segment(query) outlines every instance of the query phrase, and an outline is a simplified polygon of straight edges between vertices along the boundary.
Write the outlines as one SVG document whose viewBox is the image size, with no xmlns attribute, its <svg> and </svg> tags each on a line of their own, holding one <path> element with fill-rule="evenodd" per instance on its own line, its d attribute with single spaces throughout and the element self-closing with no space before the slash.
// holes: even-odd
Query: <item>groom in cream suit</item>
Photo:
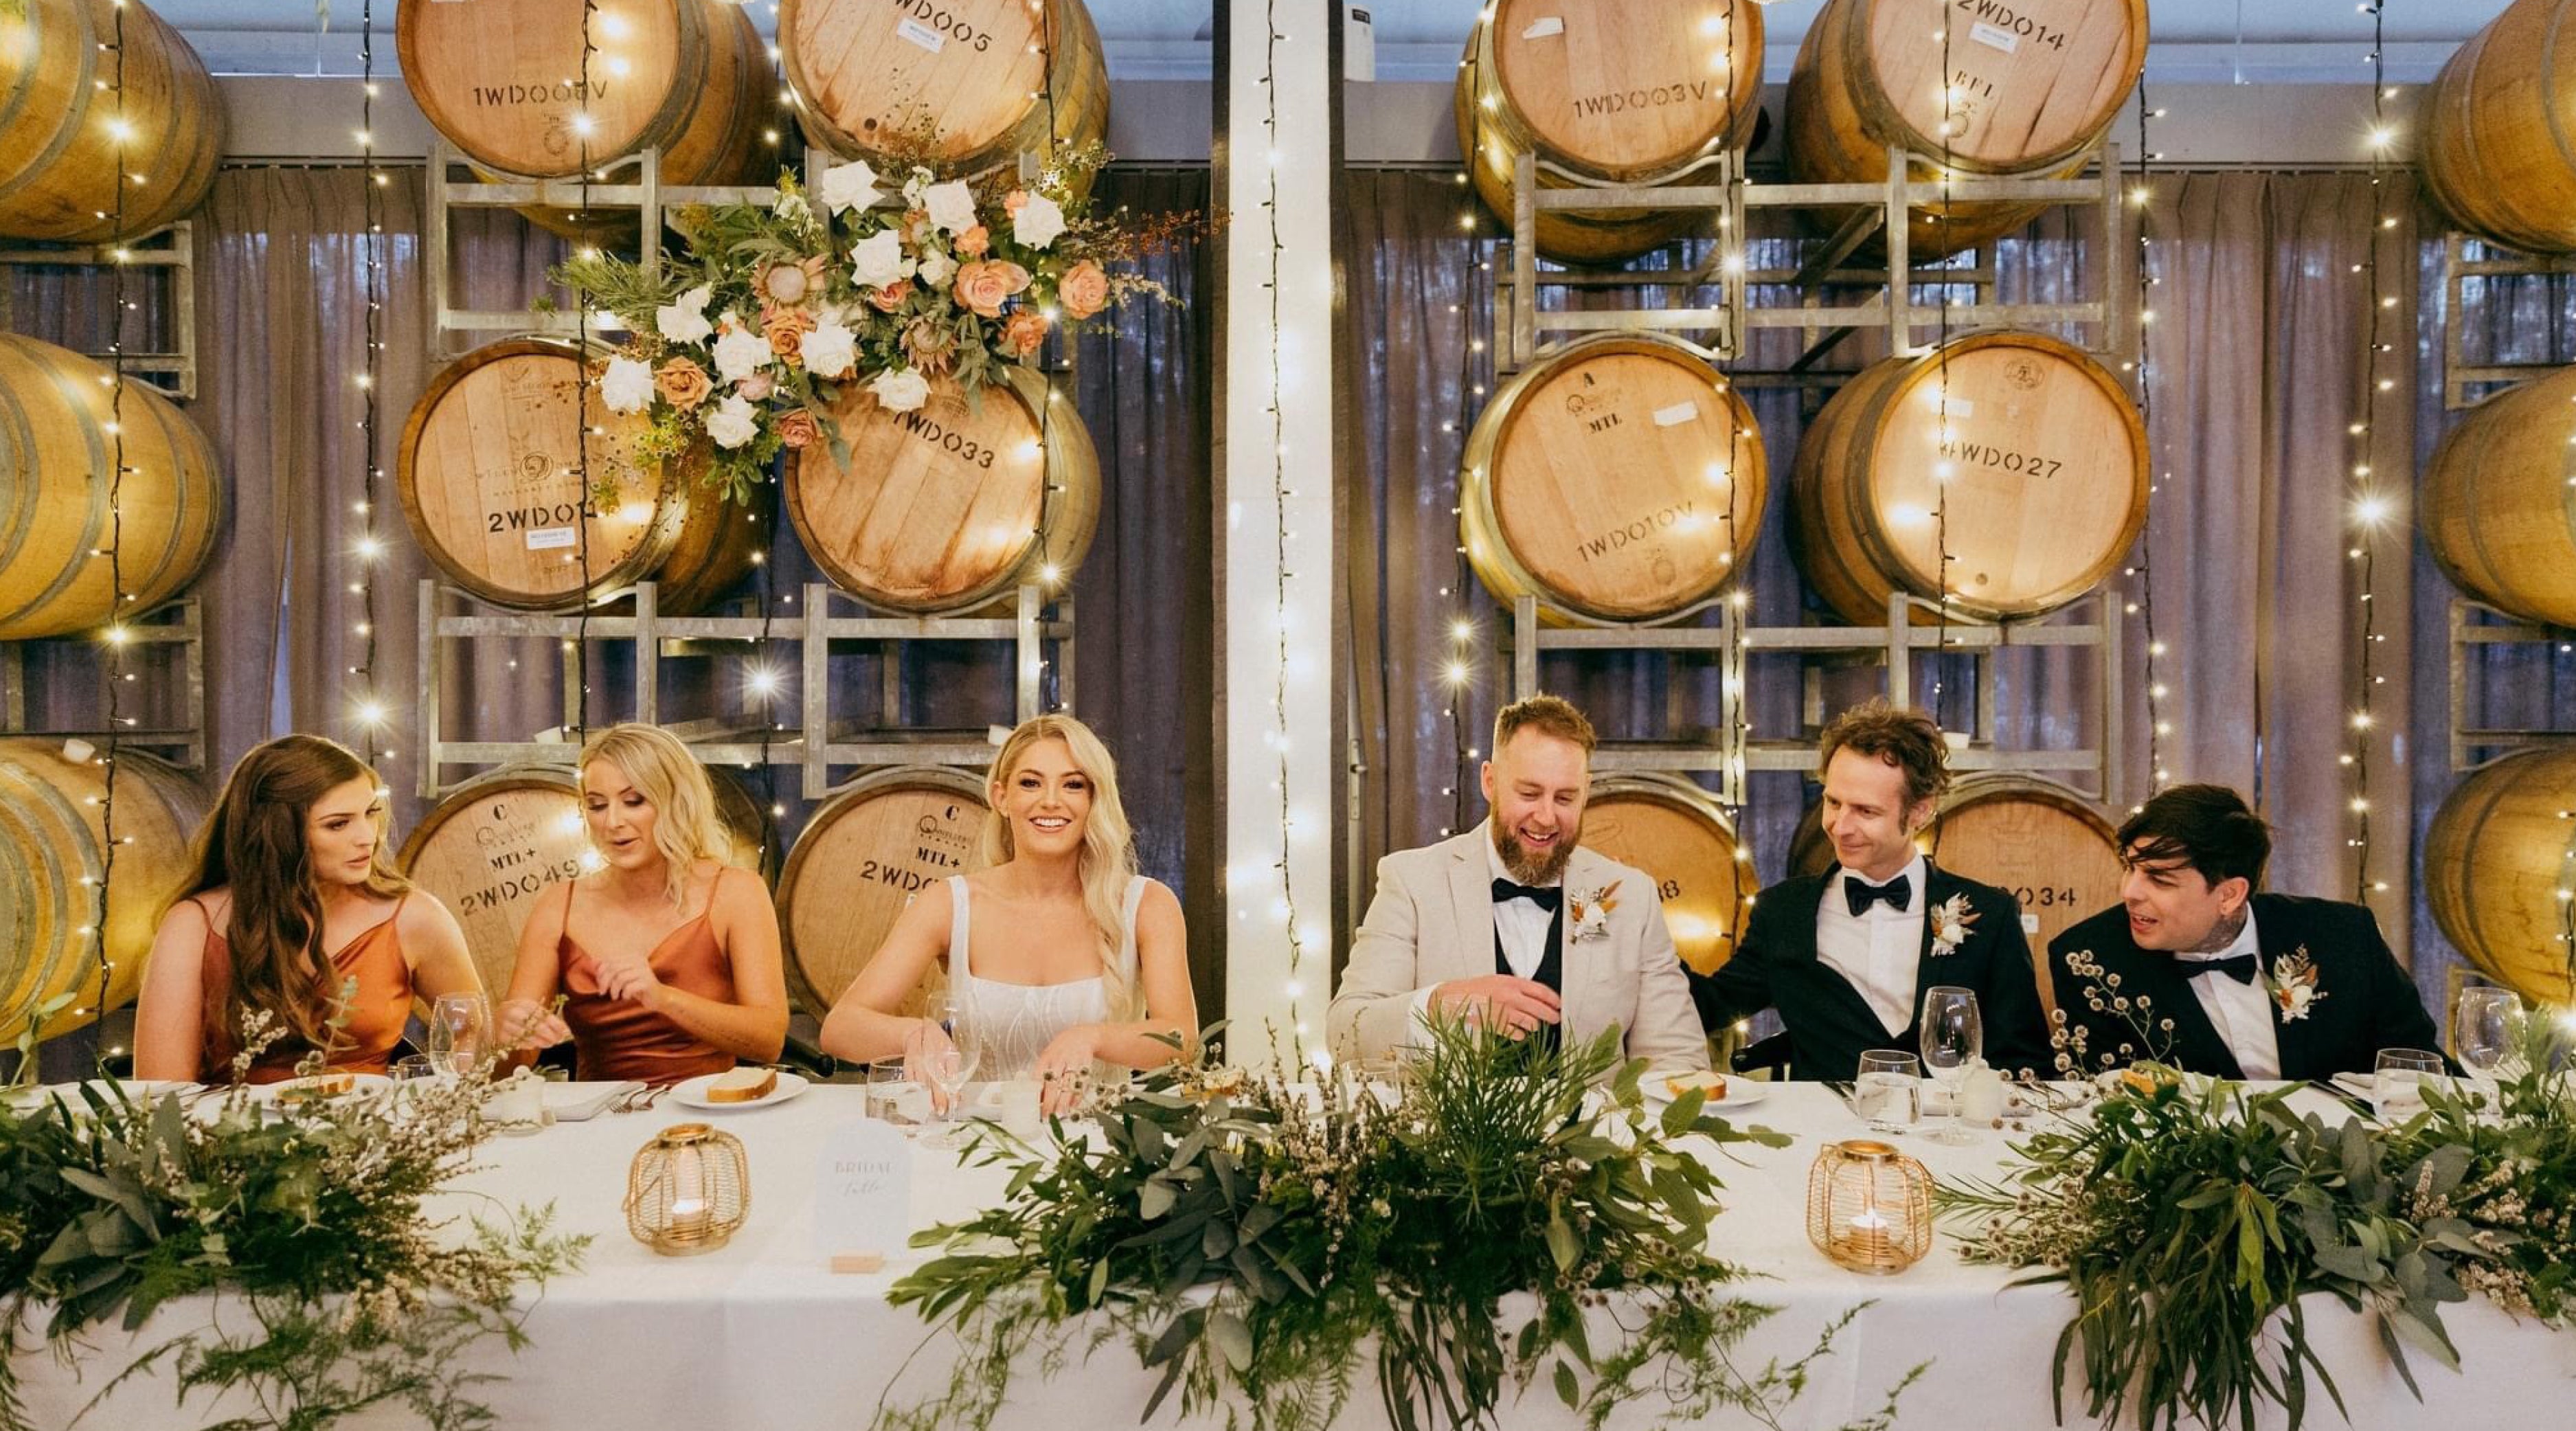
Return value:
<svg viewBox="0 0 2576 1431">
<path fill-rule="evenodd" d="M 1706 1040 L 1652 878 L 1578 846 L 1595 735 L 1586 717 L 1562 699 L 1541 694 L 1507 707 L 1496 717 L 1491 757 L 1480 769 L 1489 820 L 1439 845 L 1393 853 L 1380 862 L 1377 892 L 1359 930 L 1328 1018 L 1334 1056 L 1367 1059 L 1419 1041 L 1432 1010 L 1471 1015 L 1527 1036 L 1586 1043 L 1614 1023 L 1624 1030 L 1625 1056 L 1647 1058 L 1657 1071 L 1707 1068 Z"/>
</svg>

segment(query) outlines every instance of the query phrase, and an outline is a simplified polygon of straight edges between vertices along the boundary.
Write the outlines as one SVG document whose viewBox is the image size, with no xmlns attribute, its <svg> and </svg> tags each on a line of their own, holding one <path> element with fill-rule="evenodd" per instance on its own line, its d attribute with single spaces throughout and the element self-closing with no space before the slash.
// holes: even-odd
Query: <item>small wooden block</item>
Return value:
<svg viewBox="0 0 2576 1431">
<path fill-rule="evenodd" d="M 830 1259 L 830 1271 L 835 1274 L 868 1274 L 882 1271 L 885 1265 L 885 1258 L 882 1253 L 870 1251 L 834 1254 Z"/>
</svg>

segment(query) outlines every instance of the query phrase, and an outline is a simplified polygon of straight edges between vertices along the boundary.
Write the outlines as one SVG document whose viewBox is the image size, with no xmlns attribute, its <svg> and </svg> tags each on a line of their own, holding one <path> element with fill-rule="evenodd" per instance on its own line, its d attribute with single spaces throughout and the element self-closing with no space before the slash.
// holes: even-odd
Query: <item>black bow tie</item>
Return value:
<svg viewBox="0 0 2576 1431">
<path fill-rule="evenodd" d="M 1847 876 L 1843 884 L 1849 912 L 1854 918 L 1865 915 L 1873 903 L 1883 901 L 1893 910 L 1903 913 L 1909 905 L 1911 890 L 1908 876 L 1901 874 L 1882 885 L 1873 886 L 1854 876 Z"/>
<path fill-rule="evenodd" d="M 2214 973 L 2223 973 L 2241 983 L 2252 984 L 2259 968 L 2258 955 L 2251 953 L 2243 953 L 2219 959 L 2187 961 L 2191 967 L 2187 977 L 2195 978 Z"/>
<path fill-rule="evenodd" d="M 1493 901 L 1498 904 L 1515 899 L 1528 899 L 1543 909 L 1552 912 L 1559 910 L 1562 894 L 1562 887 L 1538 887 L 1523 885 L 1506 878 L 1496 877 L 1491 882 Z"/>
</svg>

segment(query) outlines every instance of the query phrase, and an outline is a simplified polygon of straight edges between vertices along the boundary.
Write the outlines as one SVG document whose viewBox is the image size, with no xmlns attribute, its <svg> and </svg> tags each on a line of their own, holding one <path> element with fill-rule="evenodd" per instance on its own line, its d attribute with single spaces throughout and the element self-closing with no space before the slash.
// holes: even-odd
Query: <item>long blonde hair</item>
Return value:
<svg viewBox="0 0 2576 1431">
<path fill-rule="evenodd" d="M 1119 796 L 1114 758 L 1095 733 L 1080 721 L 1065 714 L 1046 714 L 1025 721 L 1005 740 L 994 760 L 988 780 L 988 812 L 980 838 L 980 857 L 987 867 L 1007 863 L 1015 854 L 1008 818 L 1000 811 L 1000 794 L 1032 746 L 1049 739 L 1064 742 L 1076 768 L 1089 778 L 1093 790 L 1077 870 L 1085 910 L 1094 930 L 1111 1021 L 1125 1021 L 1139 1016 L 1140 995 L 1118 963 L 1126 937 L 1124 906 L 1129 884 L 1138 874 L 1131 829 Z"/>
<path fill-rule="evenodd" d="M 603 759 L 613 763 L 655 808 L 654 844 L 665 860 L 668 895 L 675 907 L 685 907 L 688 882 L 697 862 L 703 858 L 722 859 L 725 847 L 710 779 L 702 765 L 681 741 L 657 725 L 624 722 L 590 736 L 578 756 L 577 774 L 584 779 L 591 763 Z"/>
</svg>

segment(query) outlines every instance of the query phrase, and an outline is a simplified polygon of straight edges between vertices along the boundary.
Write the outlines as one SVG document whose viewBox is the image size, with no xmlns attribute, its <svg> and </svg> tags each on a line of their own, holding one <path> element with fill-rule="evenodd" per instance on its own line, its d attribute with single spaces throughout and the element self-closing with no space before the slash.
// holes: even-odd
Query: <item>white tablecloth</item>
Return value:
<svg viewBox="0 0 2576 1431">
<path fill-rule="evenodd" d="M 549 1286 L 526 1320 L 532 1345 L 515 1358 L 494 1343 L 475 1352 L 478 1367 L 508 1378 L 483 1391 L 506 1427 L 865 1427 L 908 1357 L 921 1353 L 892 1394 L 907 1401 L 944 1379 L 949 1343 L 883 1297 L 894 1274 L 832 1275 L 813 1253 L 809 1212 L 818 1150 L 827 1131 L 860 1114 L 858 1089 L 824 1085 L 778 1106 L 708 1116 L 671 1105 L 494 1141 L 448 1202 L 453 1210 L 554 1203 L 563 1229 L 597 1234 L 582 1273 Z M 1742 1163 L 1722 1163 L 1728 1207 L 1713 1226 L 1713 1248 L 1765 1279 L 1741 1284 L 1745 1295 L 1781 1308 L 1749 1341 L 1750 1362 L 1802 1353 L 1831 1319 L 1868 1301 L 1786 1419 L 1789 1427 L 1830 1428 L 1873 1409 L 1907 1368 L 1928 1360 L 1930 1370 L 1901 1400 L 1901 1427 L 2050 1427 L 2048 1362 L 2070 1304 L 2059 1288 L 2006 1288 L 2009 1272 L 1961 1263 L 1946 1233 L 1926 1261 L 1901 1276 L 1876 1279 L 1840 1270 L 1810 1246 L 1803 1231 L 1804 1177 L 1820 1143 L 1865 1133 L 1830 1090 L 1790 1084 L 1733 1116 L 1793 1134 L 1790 1148 L 1732 1150 Z M 2368 1323 L 2318 1298 L 2309 1323 L 2358 1428 L 2443 1427 L 2448 1431 L 2557 1423 L 2576 1388 L 2576 1336 L 2513 1321 L 2480 1300 L 2444 1310 L 2465 1362 L 2462 1374 L 2411 1357 L 2426 1398 L 2416 1403 L 2386 1359 Z M 659 1127 L 709 1117 L 744 1139 L 755 1198 L 748 1223 L 726 1248 L 693 1258 L 662 1259 L 628 1237 L 619 1207 L 630 1157 Z M 1056 1430 L 1133 1425 L 1155 1381 L 1117 1344 L 1046 1383 L 1031 1370 L 1017 1379 L 1002 1425 Z M 33 1426 L 61 1427 L 134 1352 L 209 1314 L 203 1304 L 166 1309 L 135 1343 L 111 1329 L 68 1368 L 39 1351 L 16 1361 Z M 912 1193 L 916 1225 L 953 1220 L 999 1193 L 1001 1178 L 925 1150 Z M 82 1423 L 115 1431 L 201 1426 L 215 1417 L 203 1402 L 178 1411 L 167 1383 L 137 1380 Z M 1975 1145 L 1950 1149 L 1914 1136 L 1900 1140 L 1938 1175 L 1991 1174 L 2004 1155 L 2003 1133 L 1981 1132 Z M 1512 1428 L 1575 1424 L 1544 1383 L 1503 1414 Z M 1341 1423 L 1364 1429 L 1385 1424 L 1369 1383 Z M 2312 1426 L 2337 1425 L 2321 1387 L 2312 1387 Z M 1646 1406 L 1618 1424 L 1651 1424 Z M 1173 1399 L 1155 1424 L 1177 1424 Z M 355 1424 L 405 1425 L 391 1415 Z"/>
</svg>

